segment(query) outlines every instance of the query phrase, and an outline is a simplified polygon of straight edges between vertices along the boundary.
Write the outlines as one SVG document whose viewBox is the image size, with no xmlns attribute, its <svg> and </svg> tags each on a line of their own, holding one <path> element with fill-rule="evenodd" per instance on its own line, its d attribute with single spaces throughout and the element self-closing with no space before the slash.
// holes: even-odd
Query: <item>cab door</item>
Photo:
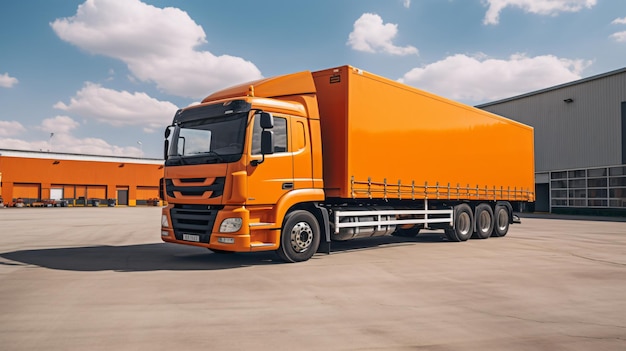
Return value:
<svg viewBox="0 0 626 351">
<path fill-rule="evenodd" d="M 299 189 L 312 188 L 313 186 L 312 161 L 311 148 L 308 144 L 309 142 L 307 137 L 308 133 L 308 128 L 307 119 L 303 117 L 291 117 L 290 141 L 293 160 L 293 166 L 294 188 Z"/>
<path fill-rule="evenodd" d="M 293 161 L 293 157 L 290 146 L 290 127 L 291 122 L 289 116 L 277 114 L 274 114 L 274 127 L 271 129 L 274 134 L 275 145 L 273 154 L 266 155 L 263 162 L 254 167 L 249 161 L 247 166 L 248 180 L 248 196 L 246 204 L 251 205 L 271 205 L 276 204 L 279 198 L 294 188 Z M 252 117 L 252 141 L 250 147 L 251 160 L 261 160 L 261 129 L 260 124 L 256 117 Z"/>
</svg>

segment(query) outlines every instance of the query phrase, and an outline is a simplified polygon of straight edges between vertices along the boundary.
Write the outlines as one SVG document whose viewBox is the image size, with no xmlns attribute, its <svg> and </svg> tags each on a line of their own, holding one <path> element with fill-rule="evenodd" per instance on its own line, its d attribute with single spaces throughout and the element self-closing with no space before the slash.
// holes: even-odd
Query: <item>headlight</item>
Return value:
<svg viewBox="0 0 626 351">
<path fill-rule="evenodd" d="M 162 215 L 162 218 L 161 223 L 162 227 L 168 228 L 169 227 L 169 223 L 166 215 Z"/>
<path fill-rule="evenodd" d="M 219 232 L 223 233 L 229 233 L 236 232 L 240 230 L 242 225 L 242 219 L 240 218 L 228 218 L 224 220 L 223 220 L 220 226 Z"/>
</svg>

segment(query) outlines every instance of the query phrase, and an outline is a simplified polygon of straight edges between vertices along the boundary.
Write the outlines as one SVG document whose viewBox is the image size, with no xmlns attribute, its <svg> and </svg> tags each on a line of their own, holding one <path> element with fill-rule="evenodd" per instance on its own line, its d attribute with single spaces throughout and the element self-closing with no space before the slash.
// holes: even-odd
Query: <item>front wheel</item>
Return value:
<svg viewBox="0 0 626 351">
<path fill-rule="evenodd" d="M 286 216 L 282 230 L 280 247 L 277 251 L 278 256 L 286 262 L 299 262 L 308 260 L 313 256 L 319 247 L 320 239 L 320 231 L 318 222 L 314 215 L 307 211 L 302 210 L 298 210 L 290 213 Z"/>
</svg>

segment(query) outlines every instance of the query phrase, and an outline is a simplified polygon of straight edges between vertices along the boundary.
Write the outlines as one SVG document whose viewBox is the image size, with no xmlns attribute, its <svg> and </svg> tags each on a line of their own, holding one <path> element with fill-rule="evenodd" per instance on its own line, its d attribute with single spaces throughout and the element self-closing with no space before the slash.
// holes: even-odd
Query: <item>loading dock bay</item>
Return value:
<svg viewBox="0 0 626 351">
<path fill-rule="evenodd" d="M 308 262 L 285 265 L 271 253 L 219 255 L 199 248 L 167 244 L 160 242 L 160 208 L 152 207 L 84 208 L 22 208 L 0 209 L 0 345 L 7 350 L 183 350 L 511 350 L 626 350 L 626 222 L 524 218 L 521 225 L 513 225 L 507 237 L 456 243 L 445 242 L 442 233 L 428 231 L 414 239 L 387 237 L 334 244 L 331 255 L 317 254 Z"/>
</svg>

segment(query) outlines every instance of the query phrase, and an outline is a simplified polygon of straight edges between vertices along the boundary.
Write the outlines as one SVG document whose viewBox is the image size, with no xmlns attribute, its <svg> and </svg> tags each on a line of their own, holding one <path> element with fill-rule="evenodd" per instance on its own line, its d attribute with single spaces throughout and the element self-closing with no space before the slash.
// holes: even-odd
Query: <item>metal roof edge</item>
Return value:
<svg viewBox="0 0 626 351">
<path fill-rule="evenodd" d="M 50 152 L 23 150 L 4 149 L 0 149 L 0 156 L 32 158 L 65 160 L 82 161 L 116 162 L 124 162 L 140 164 L 149 164 L 162 165 L 165 161 L 161 159 L 141 158 L 121 156 L 89 155 L 85 154 Z"/>
<path fill-rule="evenodd" d="M 596 75 L 584 78 L 574 81 L 565 83 L 551 87 L 527 93 L 486 103 L 474 106 L 477 108 L 481 108 L 499 104 L 535 95 L 541 94 L 546 92 L 555 90 L 570 86 L 576 85 L 611 76 L 626 72 L 626 67 Z"/>
</svg>

